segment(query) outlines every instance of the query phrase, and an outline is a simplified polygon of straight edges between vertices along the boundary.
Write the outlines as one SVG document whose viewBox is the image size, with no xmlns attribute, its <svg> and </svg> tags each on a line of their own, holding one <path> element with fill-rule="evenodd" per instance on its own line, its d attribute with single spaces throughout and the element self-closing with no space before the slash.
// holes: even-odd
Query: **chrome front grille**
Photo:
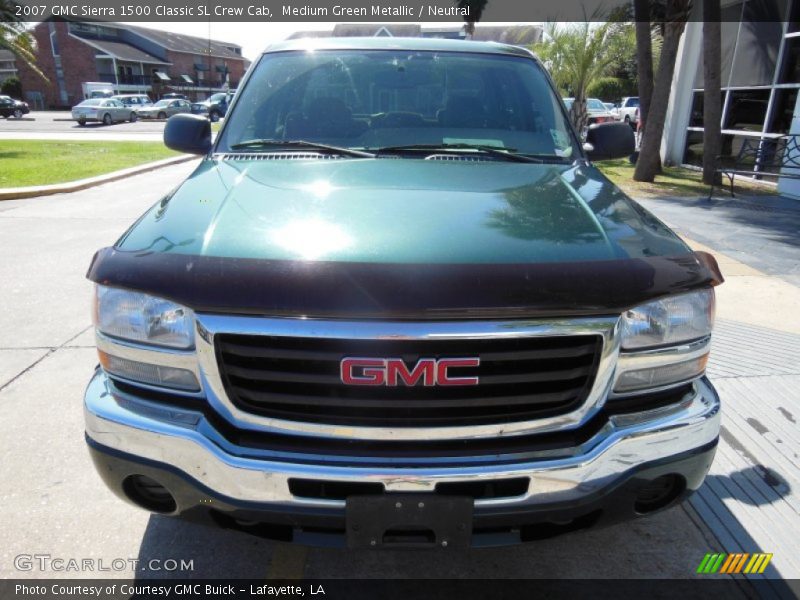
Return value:
<svg viewBox="0 0 800 600">
<path fill-rule="evenodd" d="M 204 392 L 212 409 L 240 431 L 347 440 L 475 440 L 569 430 L 578 427 L 597 412 L 608 395 L 619 351 L 616 316 L 504 321 L 393 321 L 292 318 L 197 314 L 197 351 Z M 418 358 L 463 358 L 472 355 L 482 359 L 476 373 L 481 383 L 474 387 L 345 386 L 340 382 L 339 363 L 343 357 L 368 356 L 401 359 L 409 369 Z M 471 367 L 459 367 L 457 376 L 467 376 Z"/>
<path fill-rule="evenodd" d="M 425 427 L 517 422 L 563 414 L 575 409 L 584 402 L 596 374 L 602 343 L 600 335 L 484 339 L 364 340 L 221 334 L 215 340 L 220 373 L 230 401 L 243 411 L 263 416 L 304 422 L 384 427 Z M 412 386 L 369 386 L 347 385 L 340 380 L 340 360 L 351 355 L 370 359 L 399 358 L 410 367 L 421 359 L 467 357 L 479 357 L 480 366 L 459 369 L 459 376 L 480 378 L 476 386 L 424 386 L 422 379 Z"/>
</svg>

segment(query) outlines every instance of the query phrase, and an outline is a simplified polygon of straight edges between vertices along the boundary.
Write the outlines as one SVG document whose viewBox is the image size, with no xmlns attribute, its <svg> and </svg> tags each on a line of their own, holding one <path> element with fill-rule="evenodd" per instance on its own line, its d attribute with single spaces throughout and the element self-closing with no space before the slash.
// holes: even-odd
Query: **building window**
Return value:
<svg viewBox="0 0 800 600">
<path fill-rule="evenodd" d="M 736 90 L 731 92 L 725 117 L 723 128 L 757 132 L 763 131 L 769 102 L 770 90 L 766 89 L 761 90 Z"/>
<path fill-rule="evenodd" d="M 771 123 L 768 129 L 769 133 L 784 134 L 788 134 L 790 131 L 798 93 L 798 88 L 793 89 L 782 89 L 776 90 L 773 106 Z"/>
<path fill-rule="evenodd" d="M 795 0 L 791 2 L 791 10 L 789 15 L 788 24 L 788 32 L 791 33 L 795 32 L 800 31 L 800 0 Z"/>
<path fill-rule="evenodd" d="M 704 92 L 701 90 L 693 92 L 693 98 L 689 124 L 690 127 L 704 127 Z M 726 92 L 721 92 L 721 106 L 724 106 L 725 100 Z"/>
<path fill-rule="evenodd" d="M 724 111 L 723 116 L 722 163 L 734 163 L 744 140 L 760 140 L 763 145 L 776 145 L 776 137 L 790 133 L 800 85 L 800 36 L 793 32 L 800 32 L 800 0 L 748 0 L 723 6 L 722 41 L 722 91 Z M 696 73 L 684 150 L 684 162 L 701 166 L 703 157 L 703 68 L 702 52 Z M 783 28 L 786 21 L 788 35 L 784 35 Z"/>
<path fill-rule="evenodd" d="M 790 84 L 795 84 L 800 83 L 800 38 L 795 37 L 791 38 L 787 38 L 784 49 L 783 63 L 778 80 L 779 83 Z M 800 0 L 797 0 L 799 4 Z"/>
</svg>

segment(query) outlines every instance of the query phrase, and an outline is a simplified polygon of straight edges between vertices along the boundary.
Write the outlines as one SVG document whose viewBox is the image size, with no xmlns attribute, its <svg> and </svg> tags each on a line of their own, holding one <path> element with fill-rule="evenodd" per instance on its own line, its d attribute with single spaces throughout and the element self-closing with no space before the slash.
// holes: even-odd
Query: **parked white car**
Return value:
<svg viewBox="0 0 800 600">
<path fill-rule="evenodd" d="M 640 104 L 639 97 L 624 97 L 621 102 L 619 108 L 616 109 L 615 114 L 617 120 L 625 122 L 634 126 L 638 121 L 638 109 Z"/>
<path fill-rule="evenodd" d="M 616 120 L 614 114 L 605 106 L 603 102 L 595 98 L 588 98 L 586 101 L 588 116 L 588 125 L 610 122 Z M 568 110 L 571 108 L 574 98 L 565 98 L 564 102 Z"/>
<path fill-rule="evenodd" d="M 149 106 L 154 104 L 147 94 L 124 94 L 122 95 L 116 95 L 111 98 L 119 101 L 126 106 L 132 109 L 136 109 Z"/>
</svg>

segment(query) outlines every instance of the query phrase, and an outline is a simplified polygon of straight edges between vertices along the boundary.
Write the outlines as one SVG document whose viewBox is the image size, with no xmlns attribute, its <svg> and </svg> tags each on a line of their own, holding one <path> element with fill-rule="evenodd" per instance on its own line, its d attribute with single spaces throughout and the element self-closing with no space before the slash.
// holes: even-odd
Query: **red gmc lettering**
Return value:
<svg viewBox="0 0 800 600">
<path fill-rule="evenodd" d="M 414 386 L 422 377 L 424 386 L 433 386 L 436 382 L 436 361 L 433 359 L 420 359 L 410 372 L 402 359 L 387 359 L 387 367 L 386 386 L 398 386 L 398 375 L 407 386 Z"/>
<path fill-rule="evenodd" d="M 467 386 L 478 385 L 479 379 L 477 376 L 467 377 L 452 377 L 448 375 L 448 369 L 456 367 L 475 367 L 479 366 L 480 362 L 479 358 L 465 358 L 463 359 L 443 359 L 438 362 L 437 371 L 437 384 L 445 386 Z"/>
<path fill-rule="evenodd" d="M 386 361 L 382 359 L 374 359 L 344 358 L 340 364 L 340 376 L 343 383 L 350 385 L 367 385 L 376 386 L 383 385 L 385 381 L 385 367 Z M 353 375 L 353 367 L 362 367 L 362 376 L 357 376 Z"/>
<path fill-rule="evenodd" d="M 351 385 L 379 386 L 383 385 L 394 387 L 401 385 L 410 386 L 416 385 L 421 381 L 424 386 L 466 386 L 479 385 L 479 376 L 454 376 L 447 370 L 456 368 L 479 367 L 480 358 L 458 358 L 437 360 L 430 358 L 419 359 L 410 369 L 402 359 L 396 358 L 383 359 L 365 358 L 344 358 L 340 363 L 340 379 L 344 384 Z"/>
</svg>

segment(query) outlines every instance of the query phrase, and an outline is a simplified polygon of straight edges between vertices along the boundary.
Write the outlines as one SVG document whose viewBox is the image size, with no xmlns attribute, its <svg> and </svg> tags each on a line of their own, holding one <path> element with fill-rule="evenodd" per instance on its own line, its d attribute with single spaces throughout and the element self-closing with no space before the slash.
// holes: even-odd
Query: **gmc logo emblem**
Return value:
<svg viewBox="0 0 800 600">
<path fill-rule="evenodd" d="M 460 368 L 479 367 L 480 358 L 454 358 L 444 359 L 422 358 L 410 368 L 399 358 L 360 358 L 348 357 L 340 361 L 340 380 L 347 385 L 376 386 L 414 386 L 421 382 L 425 386 L 474 386 L 479 384 L 479 376 L 458 376 L 454 371 Z"/>
</svg>

